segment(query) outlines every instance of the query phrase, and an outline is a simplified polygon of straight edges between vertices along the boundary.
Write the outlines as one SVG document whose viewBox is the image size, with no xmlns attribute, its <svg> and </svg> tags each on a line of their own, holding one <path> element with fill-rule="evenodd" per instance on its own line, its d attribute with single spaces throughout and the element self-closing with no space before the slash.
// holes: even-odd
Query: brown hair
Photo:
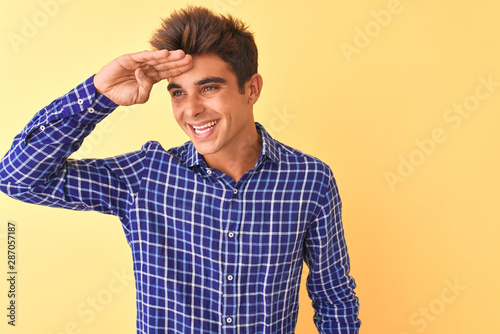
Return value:
<svg viewBox="0 0 500 334">
<path fill-rule="evenodd" d="M 244 84 L 253 74 L 257 73 L 258 61 L 258 52 L 253 35 L 242 21 L 231 16 L 216 15 L 206 7 L 191 7 L 173 12 L 168 18 L 164 19 L 162 25 L 154 34 L 149 43 L 156 49 L 182 50 L 187 54 L 194 55 L 212 53 L 216 54 L 224 61 L 228 63 L 237 76 L 240 91 L 244 93 Z"/>
</svg>

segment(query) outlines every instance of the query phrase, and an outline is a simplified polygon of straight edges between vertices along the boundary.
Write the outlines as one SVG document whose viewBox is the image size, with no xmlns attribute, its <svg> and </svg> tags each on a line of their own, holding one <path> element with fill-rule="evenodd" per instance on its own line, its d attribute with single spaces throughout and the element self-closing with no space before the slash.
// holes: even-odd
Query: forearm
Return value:
<svg viewBox="0 0 500 334">
<path fill-rule="evenodd" d="M 341 280 L 331 282 L 330 290 L 316 291 L 310 294 L 315 312 L 314 321 L 319 333 L 324 334 L 357 334 L 360 326 L 359 315 L 359 302 L 354 292 L 356 286 L 353 278 L 346 274 Z"/>
<path fill-rule="evenodd" d="M 15 192 L 15 187 L 24 187 L 44 183 L 62 168 L 68 156 L 79 148 L 84 138 L 90 134 L 96 124 L 116 108 L 115 104 L 102 95 L 96 94 L 91 77 L 65 95 L 55 100 L 37 113 L 21 132 L 16 136 L 10 149 L 0 163 L 0 189 L 6 193 Z"/>
<path fill-rule="evenodd" d="M 314 321 L 320 334 L 357 334 L 360 326 L 359 315 L 359 302 L 354 290 L 356 286 L 354 279 L 349 275 L 350 267 L 349 258 L 342 231 L 340 233 L 339 238 L 331 243 L 324 252 L 320 252 L 316 254 L 315 259 L 310 258 L 306 260 L 310 265 L 310 274 L 308 278 L 307 285 L 309 295 L 312 300 L 315 313 Z"/>
<path fill-rule="evenodd" d="M 321 205 L 318 215 L 310 227 L 306 239 L 306 245 L 305 260 L 310 270 L 307 283 L 309 295 L 312 300 L 315 311 L 314 321 L 320 333 L 325 334 L 357 334 L 360 326 L 359 316 L 359 303 L 354 291 L 355 287 L 355 281 L 350 275 L 350 261 L 344 235 L 341 213 L 342 207 L 335 181 L 332 174 L 330 173 L 329 181 L 322 181 L 327 185 L 321 193 L 326 194 L 318 201 Z"/>
</svg>

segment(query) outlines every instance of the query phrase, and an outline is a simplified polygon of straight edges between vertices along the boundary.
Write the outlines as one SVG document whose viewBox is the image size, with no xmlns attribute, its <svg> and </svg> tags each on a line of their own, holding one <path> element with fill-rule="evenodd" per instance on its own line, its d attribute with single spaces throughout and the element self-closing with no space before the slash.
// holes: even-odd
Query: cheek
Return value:
<svg viewBox="0 0 500 334">
<path fill-rule="evenodd" d="M 174 118 L 179 122 L 182 117 L 183 111 L 182 113 L 183 108 L 181 103 L 172 101 L 171 106 L 172 104 L 172 110 Z"/>
<path fill-rule="evenodd" d="M 238 110 L 242 109 L 242 105 L 240 97 L 230 96 L 222 96 L 222 93 L 221 96 L 213 99 L 207 100 L 205 104 L 208 110 L 211 110 L 221 115 L 228 116 L 233 116 L 238 113 Z"/>
<path fill-rule="evenodd" d="M 217 112 L 224 110 L 224 106 L 227 105 L 228 101 L 223 99 L 224 98 L 216 97 L 212 97 L 214 98 L 205 99 L 203 102 L 203 106 L 205 110 Z"/>
<path fill-rule="evenodd" d="M 177 110 L 174 106 L 173 109 L 173 115 L 177 123 L 181 126 L 182 124 L 182 113 L 178 108 Z"/>
</svg>

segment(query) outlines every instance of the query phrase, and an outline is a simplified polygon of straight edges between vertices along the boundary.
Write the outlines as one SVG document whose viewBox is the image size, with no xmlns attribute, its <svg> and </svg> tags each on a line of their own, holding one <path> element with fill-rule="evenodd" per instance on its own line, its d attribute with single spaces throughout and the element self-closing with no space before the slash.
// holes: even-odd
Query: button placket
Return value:
<svg viewBox="0 0 500 334">
<path fill-rule="evenodd" d="M 239 190 L 234 186 L 227 190 L 229 191 L 226 193 L 227 207 L 227 213 L 226 220 L 227 236 L 224 247 L 226 256 L 225 259 L 223 282 L 225 299 L 224 297 L 224 314 L 226 314 L 226 325 L 234 326 L 234 320 L 237 312 L 238 294 L 238 287 L 236 283 L 234 273 L 238 272 L 239 246 L 239 240 L 237 237 L 236 232 L 239 228 L 241 221 L 241 208 L 242 204 L 240 199 Z"/>
</svg>

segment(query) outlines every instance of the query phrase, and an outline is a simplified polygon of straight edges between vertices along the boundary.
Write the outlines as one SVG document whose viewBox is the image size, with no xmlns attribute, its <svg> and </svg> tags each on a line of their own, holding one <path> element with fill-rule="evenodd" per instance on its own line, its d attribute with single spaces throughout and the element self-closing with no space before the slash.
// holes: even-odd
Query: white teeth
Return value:
<svg viewBox="0 0 500 334">
<path fill-rule="evenodd" d="M 212 129 L 217 123 L 217 121 L 213 121 L 201 126 L 193 126 L 193 128 L 197 134 L 202 134 L 206 133 Z"/>
</svg>

